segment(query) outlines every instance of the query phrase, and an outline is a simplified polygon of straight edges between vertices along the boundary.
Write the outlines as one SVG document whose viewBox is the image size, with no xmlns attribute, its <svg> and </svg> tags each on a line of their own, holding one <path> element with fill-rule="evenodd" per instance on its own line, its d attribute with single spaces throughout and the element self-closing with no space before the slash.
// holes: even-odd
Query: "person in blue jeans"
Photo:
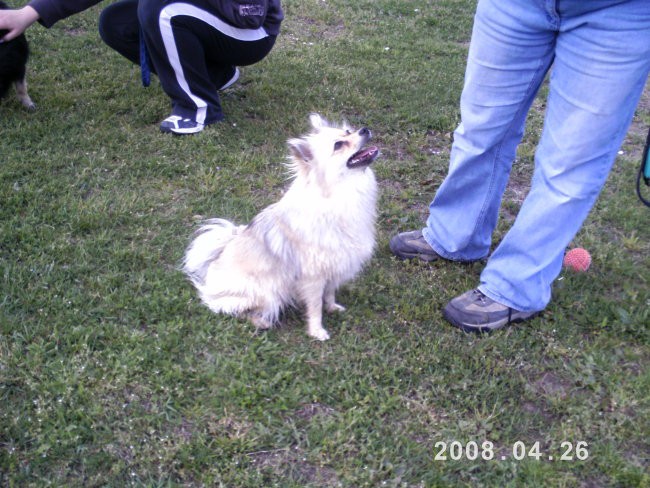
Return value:
<svg viewBox="0 0 650 488">
<path fill-rule="evenodd" d="M 551 286 L 561 270 L 564 251 L 583 224 L 605 182 L 630 123 L 650 72 L 650 0 L 480 0 L 476 11 L 460 105 L 461 121 L 454 134 L 449 171 L 431 203 L 425 228 L 396 235 L 390 241 L 391 251 L 401 259 L 472 261 L 487 257 L 502 197 L 523 132 L 526 116 L 544 78 L 550 72 L 549 92 L 543 130 L 536 152 L 531 188 L 512 226 L 488 259 L 477 288 L 452 299 L 444 308 L 444 316 L 451 324 L 466 331 L 490 331 L 532 317 L 546 307 L 551 298 Z"/>
</svg>

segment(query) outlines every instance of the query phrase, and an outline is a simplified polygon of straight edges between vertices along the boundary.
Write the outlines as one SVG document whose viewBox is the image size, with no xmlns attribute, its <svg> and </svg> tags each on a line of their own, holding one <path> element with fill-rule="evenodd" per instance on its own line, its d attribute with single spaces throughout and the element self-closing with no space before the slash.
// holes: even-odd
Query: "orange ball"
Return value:
<svg viewBox="0 0 650 488">
<path fill-rule="evenodd" d="M 564 266 L 578 272 L 583 272 L 588 270 L 591 264 L 591 257 L 589 253 L 586 249 L 582 248 L 574 248 L 567 252 L 564 258 L 563 263 Z"/>
</svg>

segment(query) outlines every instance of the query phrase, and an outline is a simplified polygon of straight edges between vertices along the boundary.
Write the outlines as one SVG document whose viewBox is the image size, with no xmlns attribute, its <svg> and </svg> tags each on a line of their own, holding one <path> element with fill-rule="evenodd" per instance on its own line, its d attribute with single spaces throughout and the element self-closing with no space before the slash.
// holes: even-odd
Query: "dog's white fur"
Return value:
<svg viewBox="0 0 650 488">
<path fill-rule="evenodd" d="M 200 228 L 186 251 L 183 269 L 197 289 L 203 302 L 214 312 L 247 317 L 259 328 L 269 328 L 277 321 L 283 308 L 289 305 L 304 305 L 307 318 L 307 334 L 319 340 L 327 340 L 329 335 L 322 325 L 323 305 L 328 312 L 345 310 L 335 300 L 335 292 L 341 284 L 355 277 L 372 255 L 375 241 L 377 186 L 373 171 L 366 165 L 351 168 L 345 163 L 361 149 L 370 137 L 368 129 L 353 130 L 346 125 L 337 128 L 315 113 L 310 119 L 313 131 L 301 138 L 288 140 L 290 155 L 288 166 L 294 179 L 282 198 L 259 213 L 250 224 L 237 226 L 227 220 L 213 219 Z M 373 148 L 372 160 L 377 154 L 377 148 Z"/>
</svg>

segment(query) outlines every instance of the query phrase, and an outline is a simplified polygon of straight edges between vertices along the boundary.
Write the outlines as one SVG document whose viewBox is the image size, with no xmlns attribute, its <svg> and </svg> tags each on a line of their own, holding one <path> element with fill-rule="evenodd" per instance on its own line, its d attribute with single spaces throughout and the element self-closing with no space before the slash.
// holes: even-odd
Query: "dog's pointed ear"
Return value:
<svg viewBox="0 0 650 488">
<path fill-rule="evenodd" d="M 312 126 L 315 131 L 318 132 L 321 128 L 330 126 L 328 121 L 316 113 L 312 113 L 309 118 Z"/>
<path fill-rule="evenodd" d="M 309 143 L 307 140 L 300 138 L 296 138 L 288 140 L 288 145 L 290 152 L 288 167 L 291 173 L 295 177 L 305 177 L 310 173 L 312 168 L 313 154 Z"/>
<path fill-rule="evenodd" d="M 288 142 L 289 149 L 294 160 L 301 162 L 308 163 L 313 159 L 313 155 L 309 143 L 304 139 L 298 138 L 290 139 Z"/>
</svg>

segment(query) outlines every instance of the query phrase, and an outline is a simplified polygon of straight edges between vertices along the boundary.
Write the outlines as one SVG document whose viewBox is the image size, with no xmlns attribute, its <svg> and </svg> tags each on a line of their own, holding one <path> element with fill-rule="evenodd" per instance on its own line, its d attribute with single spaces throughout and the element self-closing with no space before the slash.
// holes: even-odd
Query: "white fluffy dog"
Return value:
<svg viewBox="0 0 650 488">
<path fill-rule="evenodd" d="M 330 337 L 322 325 L 323 305 L 328 312 L 345 310 L 335 300 L 335 291 L 345 282 L 354 278 L 372 255 L 375 241 L 377 187 L 375 177 L 369 166 L 380 152 L 376 147 L 363 148 L 372 135 L 367 128 L 353 130 L 346 125 L 339 127 L 331 125 L 319 115 L 311 114 L 310 119 L 313 130 L 303 137 L 289 140 L 290 157 L 288 166 L 294 179 L 282 198 L 259 213 L 250 224 L 237 226 L 225 219 L 212 219 L 198 230 L 185 255 L 183 269 L 197 289 L 203 302 L 214 312 L 247 317 L 259 328 L 268 329 L 278 320 L 281 310 L 289 305 L 303 305 L 306 311 L 308 335 L 322 341 Z"/>
</svg>

